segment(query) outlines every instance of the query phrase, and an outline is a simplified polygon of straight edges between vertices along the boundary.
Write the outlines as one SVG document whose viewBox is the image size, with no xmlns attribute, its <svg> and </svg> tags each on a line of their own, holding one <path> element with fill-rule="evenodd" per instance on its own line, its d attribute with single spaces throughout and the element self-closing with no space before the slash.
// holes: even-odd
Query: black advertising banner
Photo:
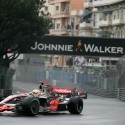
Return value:
<svg viewBox="0 0 125 125">
<path fill-rule="evenodd" d="M 35 41 L 25 46 L 21 51 L 21 53 L 32 53 L 47 54 L 64 55 L 71 55 L 88 56 L 99 56 L 116 57 L 120 57 L 124 55 L 125 55 L 125 39 L 119 39 L 107 38 L 89 37 L 83 37 L 65 36 L 57 36 L 45 35 L 41 40 Z"/>
</svg>

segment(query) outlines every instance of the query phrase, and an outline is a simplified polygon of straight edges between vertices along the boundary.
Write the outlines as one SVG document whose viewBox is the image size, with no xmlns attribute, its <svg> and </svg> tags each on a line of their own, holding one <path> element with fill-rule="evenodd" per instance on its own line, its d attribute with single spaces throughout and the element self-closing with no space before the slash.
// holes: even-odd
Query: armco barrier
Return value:
<svg viewBox="0 0 125 125">
<path fill-rule="evenodd" d="M 120 100 L 125 101 L 125 88 L 118 88 L 117 94 L 118 92 L 117 96 Z"/>
<path fill-rule="evenodd" d="M 95 95 L 100 96 L 111 98 L 116 98 L 117 96 L 117 90 L 115 89 L 108 89 L 110 90 L 106 89 L 101 89 L 93 86 L 92 88 L 92 86 L 84 85 L 83 88 L 84 91 L 87 91 L 87 93 Z"/>
</svg>

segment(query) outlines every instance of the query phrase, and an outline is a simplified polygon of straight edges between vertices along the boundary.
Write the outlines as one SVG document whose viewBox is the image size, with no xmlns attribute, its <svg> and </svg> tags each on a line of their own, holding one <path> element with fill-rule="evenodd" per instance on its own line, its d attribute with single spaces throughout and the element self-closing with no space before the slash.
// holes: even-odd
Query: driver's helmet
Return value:
<svg viewBox="0 0 125 125">
<path fill-rule="evenodd" d="M 41 91 L 37 89 L 36 89 L 32 91 L 32 96 L 33 94 L 36 98 L 37 97 L 41 95 Z"/>
</svg>

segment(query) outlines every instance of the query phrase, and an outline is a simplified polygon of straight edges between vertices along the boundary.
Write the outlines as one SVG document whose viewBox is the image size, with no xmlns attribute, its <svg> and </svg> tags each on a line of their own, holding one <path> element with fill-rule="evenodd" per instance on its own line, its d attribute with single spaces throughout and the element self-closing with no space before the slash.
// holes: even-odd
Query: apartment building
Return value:
<svg viewBox="0 0 125 125">
<path fill-rule="evenodd" d="M 85 34 L 83 33 L 87 31 L 83 30 L 87 28 L 87 27 L 91 28 L 91 35 L 90 33 L 86 35 L 95 36 L 109 37 L 120 38 L 125 38 L 125 5 L 125 0 L 85 0 L 84 7 L 86 11 L 89 10 L 92 12 L 92 15 L 87 23 L 87 21 L 84 21 L 81 23 L 79 28 L 82 29 L 83 29 L 82 34 Z"/>
<path fill-rule="evenodd" d="M 61 35 L 76 36 L 78 35 L 80 19 L 80 17 L 83 13 L 83 8 L 84 0 L 49 0 L 46 2 L 46 6 L 48 4 L 49 11 L 51 14 L 53 21 L 53 26 L 51 30 L 50 28 L 50 35 Z M 61 67 L 65 67 L 66 65 L 67 60 L 72 59 L 68 56 L 69 57 L 65 56 L 60 56 L 56 55 L 54 56 L 49 56 L 51 57 L 51 61 L 50 65 L 55 66 Z M 51 11 L 50 9 L 51 6 Z"/>
<path fill-rule="evenodd" d="M 85 0 L 84 7 L 85 10 L 83 15 L 81 23 L 79 25 L 79 36 L 83 36 L 98 37 L 104 37 L 121 38 L 125 38 L 125 4 L 125 0 Z M 103 64 L 108 67 L 109 65 L 110 67 L 116 64 L 119 59 L 120 58 L 105 58 L 99 57 L 98 60 L 98 62 L 104 63 Z M 93 57 L 89 59 L 93 59 Z"/>
<path fill-rule="evenodd" d="M 50 34 L 57 35 L 77 35 L 79 23 L 80 18 L 79 17 L 83 12 L 83 4 L 84 0 L 49 0 L 49 5 L 53 6 L 53 12 L 52 16 L 53 22 L 53 27 L 50 31 Z"/>
<path fill-rule="evenodd" d="M 109 1 L 105 0 L 100 0 L 102 1 L 97 2 L 99 1 L 94 1 L 93 4 L 94 7 L 98 9 L 97 10 L 101 13 L 96 13 L 95 15 L 97 18 L 97 22 L 101 22 L 98 24 L 96 22 L 96 26 L 101 28 L 104 31 L 106 31 L 110 33 L 109 35 L 111 35 L 108 37 L 121 38 L 125 38 L 125 15 L 124 17 L 125 13 L 125 1 L 123 0 L 111 0 Z"/>
</svg>

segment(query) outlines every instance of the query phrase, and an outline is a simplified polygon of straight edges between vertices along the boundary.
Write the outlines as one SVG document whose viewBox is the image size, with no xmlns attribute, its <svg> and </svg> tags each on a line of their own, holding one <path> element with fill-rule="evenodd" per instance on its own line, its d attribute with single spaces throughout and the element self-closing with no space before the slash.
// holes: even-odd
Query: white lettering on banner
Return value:
<svg viewBox="0 0 125 125">
<path fill-rule="evenodd" d="M 97 46 L 94 44 L 84 44 L 82 50 L 83 48 L 85 52 L 98 53 L 107 53 L 116 54 L 114 53 L 118 54 L 121 53 L 119 54 L 123 54 L 123 47 L 115 47 L 101 46 Z M 53 44 L 46 44 L 35 42 L 34 46 L 31 47 L 31 50 L 38 50 L 43 51 L 41 50 L 48 51 L 58 51 L 69 52 L 73 52 L 73 45 L 67 45 Z M 84 55 L 84 52 L 83 53 Z"/>
<path fill-rule="evenodd" d="M 123 55 L 123 48 L 122 47 L 118 47 L 117 52 L 118 53 L 122 53 Z"/>
<path fill-rule="evenodd" d="M 44 44 L 44 49 L 46 50 L 50 50 L 50 45 Z M 38 43 L 38 45 L 39 45 L 39 44 Z M 42 43 L 42 45 L 43 45 L 43 44 Z"/>
<path fill-rule="evenodd" d="M 106 53 L 110 53 L 110 47 L 106 47 L 105 50 Z M 115 48 L 116 48 L 116 47 L 115 46 Z"/>
<path fill-rule="evenodd" d="M 33 47 L 30 48 L 33 50 L 38 50 L 36 49 L 40 50 L 44 50 L 55 51 L 68 51 L 72 52 L 73 50 L 73 45 L 66 45 L 54 44 L 56 45 L 52 44 L 45 44 L 39 43 L 39 45 L 36 41 L 35 44 Z"/>
<path fill-rule="evenodd" d="M 95 46 L 93 43 L 92 45 L 88 44 L 89 45 L 84 44 L 85 52 L 91 52 L 95 53 L 93 52 L 102 53 L 119 53 L 123 54 L 123 48 L 121 47 L 110 47 L 104 46 L 106 47 L 99 46 Z"/>
<path fill-rule="evenodd" d="M 41 44 L 39 44 L 38 49 L 41 50 L 42 50 L 44 46 Z"/>
</svg>

